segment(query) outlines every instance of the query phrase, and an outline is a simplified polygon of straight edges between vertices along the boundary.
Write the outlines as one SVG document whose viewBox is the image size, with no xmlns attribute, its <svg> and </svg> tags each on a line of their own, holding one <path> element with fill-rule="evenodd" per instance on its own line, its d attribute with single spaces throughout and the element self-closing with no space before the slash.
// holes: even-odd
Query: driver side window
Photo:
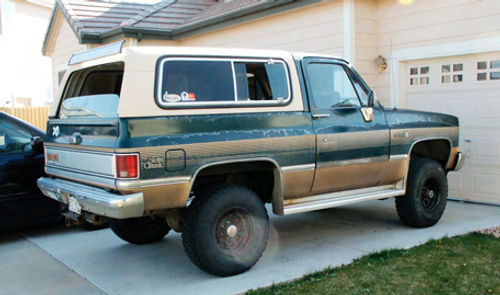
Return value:
<svg viewBox="0 0 500 295">
<path fill-rule="evenodd" d="M 30 133 L 19 126 L 8 121 L 4 119 L 0 119 L 0 154 L 6 153 L 27 152 L 31 151 L 30 141 L 32 137 Z"/>
<path fill-rule="evenodd" d="M 323 63 L 310 63 L 307 67 L 307 72 L 309 80 L 313 103 L 318 109 L 324 109 L 350 107 L 360 107 L 359 99 L 347 74 L 343 66 L 337 64 Z"/>
</svg>

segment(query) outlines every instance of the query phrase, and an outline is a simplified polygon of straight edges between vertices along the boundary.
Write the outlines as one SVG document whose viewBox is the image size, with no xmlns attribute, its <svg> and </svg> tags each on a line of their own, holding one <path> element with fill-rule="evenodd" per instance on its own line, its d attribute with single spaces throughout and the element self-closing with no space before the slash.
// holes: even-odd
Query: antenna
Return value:
<svg viewBox="0 0 500 295">
<path fill-rule="evenodd" d="M 399 64 L 395 62 L 393 54 L 393 49 L 392 34 L 389 34 L 390 48 L 390 60 L 392 64 L 391 71 L 391 79 L 392 81 L 391 86 L 393 110 L 397 110 L 396 102 L 397 98 L 396 97 L 398 94 L 395 85 L 397 85 L 399 81 L 396 81 L 398 75 L 396 74 L 396 70 L 399 71 L 399 67 L 394 66 Z"/>
</svg>

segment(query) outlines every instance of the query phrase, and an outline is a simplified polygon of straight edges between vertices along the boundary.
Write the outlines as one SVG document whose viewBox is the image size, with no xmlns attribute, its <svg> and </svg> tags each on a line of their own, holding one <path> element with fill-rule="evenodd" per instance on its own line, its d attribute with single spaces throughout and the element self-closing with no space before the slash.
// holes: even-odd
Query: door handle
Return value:
<svg viewBox="0 0 500 295">
<path fill-rule="evenodd" d="M 322 113 L 318 114 L 312 114 L 312 118 L 315 119 L 325 118 L 330 117 L 330 114 L 325 113 Z"/>
</svg>

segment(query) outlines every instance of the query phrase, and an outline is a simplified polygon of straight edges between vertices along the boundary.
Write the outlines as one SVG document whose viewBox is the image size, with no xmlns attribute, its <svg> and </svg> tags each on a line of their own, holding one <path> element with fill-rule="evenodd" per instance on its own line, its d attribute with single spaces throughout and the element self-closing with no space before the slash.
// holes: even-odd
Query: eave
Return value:
<svg viewBox="0 0 500 295">
<path fill-rule="evenodd" d="M 134 38 L 139 41 L 143 39 L 164 40 L 176 40 L 191 36 L 208 32 L 271 15 L 319 2 L 323 0 L 277 0 L 238 9 L 229 13 L 220 15 L 186 24 L 170 30 L 160 29 L 153 29 L 130 27 L 117 27 L 103 33 L 97 33 L 85 32 L 84 30 L 76 31 L 68 15 L 64 11 L 59 1 L 56 2 L 45 39 L 42 51 L 46 56 L 47 50 L 47 40 L 53 28 L 54 17 L 57 9 L 60 9 L 63 16 L 70 25 L 81 44 L 95 44 L 106 43 L 114 40 L 126 38 Z"/>
</svg>

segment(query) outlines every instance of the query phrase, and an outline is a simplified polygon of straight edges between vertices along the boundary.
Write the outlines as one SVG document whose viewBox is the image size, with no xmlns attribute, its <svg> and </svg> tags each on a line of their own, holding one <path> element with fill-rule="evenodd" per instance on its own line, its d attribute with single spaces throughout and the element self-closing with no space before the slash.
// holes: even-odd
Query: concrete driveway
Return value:
<svg viewBox="0 0 500 295">
<path fill-rule="evenodd" d="M 450 201 L 441 221 L 433 227 L 424 229 L 412 229 L 401 224 L 395 212 L 393 199 L 382 201 L 372 201 L 356 205 L 282 217 L 271 216 L 272 233 L 266 251 L 255 267 L 246 273 L 228 278 L 220 278 L 209 275 L 196 268 L 184 254 L 180 234 L 171 233 L 161 242 L 149 245 L 137 246 L 123 242 L 108 229 L 89 232 L 81 229 L 66 229 L 59 226 L 41 229 L 30 229 L 0 237 L 0 293 L 5 294 L 170 294 L 234 294 L 284 281 L 292 280 L 329 266 L 333 267 L 348 263 L 354 259 L 372 252 L 392 248 L 406 248 L 423 243 L 430 239 L 463 234 L 468 232 L 500 225 L 500 207 L 467 204 Z"/>
</svg>

